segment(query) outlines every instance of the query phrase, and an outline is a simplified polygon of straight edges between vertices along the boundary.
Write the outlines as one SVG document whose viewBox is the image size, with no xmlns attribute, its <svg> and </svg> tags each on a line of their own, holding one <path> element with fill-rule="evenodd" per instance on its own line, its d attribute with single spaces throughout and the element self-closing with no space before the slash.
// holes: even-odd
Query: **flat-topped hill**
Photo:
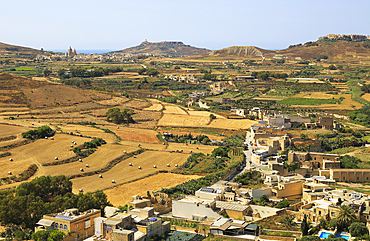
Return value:
<svg viewBox="0 0 370 241">
<path fill-rule="evenodd" d="M 210 52 L 210 50 L 203 48 L 199 48 L 184 44 L 183 42 L 173 41 L 157 42 L 153 42 L 143 41 L 140 45 L 122 50 L 113 52 L 113 53 L 136 54 L 150 54 L 160 56 L 166 55 L 173 56 L 188 56 L 199 55 L 204 54 Z"/>
</svg>

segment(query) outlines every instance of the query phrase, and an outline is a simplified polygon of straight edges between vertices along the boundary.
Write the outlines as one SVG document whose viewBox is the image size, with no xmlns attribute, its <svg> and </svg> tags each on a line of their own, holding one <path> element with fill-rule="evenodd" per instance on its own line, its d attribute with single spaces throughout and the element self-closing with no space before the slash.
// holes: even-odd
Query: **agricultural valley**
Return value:
<svg viewBox="0 0 370 241">
<path fill-rule="evenodd" d="M 4 44 L 0 44 L 0 192 L 0 198 L 22 192 L 17 189 L 48 176 L 62 176 L 72 183 L 71 191 L 75 196 L 92 195 L 97 198 L 107 195 L 103 207 L 112 205 L 126 211 L 133 196 L 152 197 L 152 207 L 160 214 L 170 212 L 173 201 L 221 181 L 238 183 L 244 189 L 275 188 L 265 182 L 266 176 L 279 173 L 284 178 L 301 175 L 306 178 L 319 175 L 320 165 L 289 159 L 290 152 L 337 156 L 339 168 L 370 169 L 370 40 L 359 38 L 333 38 L 328 35 L 315 41 L 290 46 L 283 50 L 272 51 L 250 46 L 236 46 L 214 51 L 174 42 L 150 43 L 146 41 L 135 47 L 102 54 L 78 54 L 70 50 L 66 54 Z M 269 196 L 265 201 L 260 197 L 250 199 L 254 205 L 275 207 L 284 200 L 296 208 L 284 211 L 283 217 L 297 217 L 297 222 L 304 222 L 299 214 L 302 192 L 297 196 Z M 369 194 L 369 181 L 362 183 L 342 179 L 330 184 L 330 188 L 350 189 Z M 0 212 L 0 222 L 4 225 L 13 223 L 32 229 L 38 220 L 22 216 L 22 222 L 12 221 Z M 254 223 L 267 230 L 275 225 L 265 219 L 240 218 L 244 220 L 261 220 Z M 73 198 L 63 193 L 44 202 Z M 282 225 L 282 229 L 294 233 L 297 229 Z M 153 195 L 163 195 L 161 202 L 153 201 Z M 280 171 L 273 169 L 273 165 L 282 166 Z M 50 205 L 47 210 L 61 211 Z M 332 126 L 327 127 L 323 120 L 328 120 Z M 35 218 L 47 213 L 39 211 Z M 220 216 L 229 217 L 226 211 Z"/>
</svg>

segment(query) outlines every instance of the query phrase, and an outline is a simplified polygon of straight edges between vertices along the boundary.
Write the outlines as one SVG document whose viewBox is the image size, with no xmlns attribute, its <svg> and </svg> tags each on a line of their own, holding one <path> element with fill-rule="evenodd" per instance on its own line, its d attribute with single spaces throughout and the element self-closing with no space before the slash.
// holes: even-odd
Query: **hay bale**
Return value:
<svg viewBox="0 0 370 241">
<path fill-rule="evenodd" d="M 167 167 L 170 167 L 170 164 L 167 164 Z"/>
<path fill-rule="evenodd" d="M 83 192 L 83 189 L 79 189 L 79 192 Z"/>
<path fill-rule="evenodd" d="M 102 175 L 99 175 L 99 178 L 102 178 Z"/>
<path fill-rule="evenodd" d="M 115 180 L 112 180 L 112 183 L 115 183 Z"/>
<path fill-rule="evenodd" d="M 138 168 L 138 169 L 142 169 L 140 165 Z"/>
<path fill-rule="evenodd" d="M 13 161 L 13 159 L 11 158 L 8 160 Z"/>
<path fill-rule="evenodd" d="M 55 160 L 58 160 L 58 157 L 55 157 Z"/>
<path fill-rule="evenodd" d="M 79 168 L 81 169 L 79 170 L 83 172 L 85 170 L 83 168 Z"/>
<path fill-rule="evenodd" d="M 87 165 L 86 163 L 86 167 L 89 167 L 88 163 Z"/>
<path fill-rule="evenodd" d="M 10 171 L 7 173 L 10 175 L 12 175 L 12 172 Z"/>
<path fill-rule="evenodd" d="M 79 162 L 82 162 L 82 159 L 79 159 Z"/>
<path fill-rule="evenodd" d="M 132 166 L 132 163 L 129 163 L 129 166 Z"/>
<path fill-rule="evenodd" d="M 175 164 L 175 167 L 178 167 L 178 164 Z"/>
<path fill-rule="evenodd" d="M 156 168 L 156 165 L 152 166 L 155 168 Z"/>
</svg>

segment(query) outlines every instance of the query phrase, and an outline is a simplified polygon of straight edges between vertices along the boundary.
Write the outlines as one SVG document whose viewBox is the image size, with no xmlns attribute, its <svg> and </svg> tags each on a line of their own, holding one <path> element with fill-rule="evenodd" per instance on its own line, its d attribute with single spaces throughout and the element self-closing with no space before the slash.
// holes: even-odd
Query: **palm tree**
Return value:
<svg viewBox="0 0 370 241">
<path fill-rule="evenodd" d="M 342 205 L 340 208 L 339 213 L 337 219 L 338 225 L 338 229 L 344 230 L 342 229 L 347 229 L 351 223 L 352 223 L 357 219 L 354 213 L 354 211 L 350 206 L 346 205 Z"/>
</svg>

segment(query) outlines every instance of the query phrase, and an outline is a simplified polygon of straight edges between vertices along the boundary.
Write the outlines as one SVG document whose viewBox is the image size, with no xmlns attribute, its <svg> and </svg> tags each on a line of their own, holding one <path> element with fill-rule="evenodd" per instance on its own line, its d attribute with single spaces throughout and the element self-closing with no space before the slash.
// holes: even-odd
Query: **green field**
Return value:
<svg viewBox="0 0 370 241">
<path fill-rule="evenodd" d="M 289 98 L 278 102 L 278 104 L 295 105 L 314 105 L 331 104 L 336 104 L 338 100 L 339 99 L 323 99 L 305 98 Z"/>
</svg>

